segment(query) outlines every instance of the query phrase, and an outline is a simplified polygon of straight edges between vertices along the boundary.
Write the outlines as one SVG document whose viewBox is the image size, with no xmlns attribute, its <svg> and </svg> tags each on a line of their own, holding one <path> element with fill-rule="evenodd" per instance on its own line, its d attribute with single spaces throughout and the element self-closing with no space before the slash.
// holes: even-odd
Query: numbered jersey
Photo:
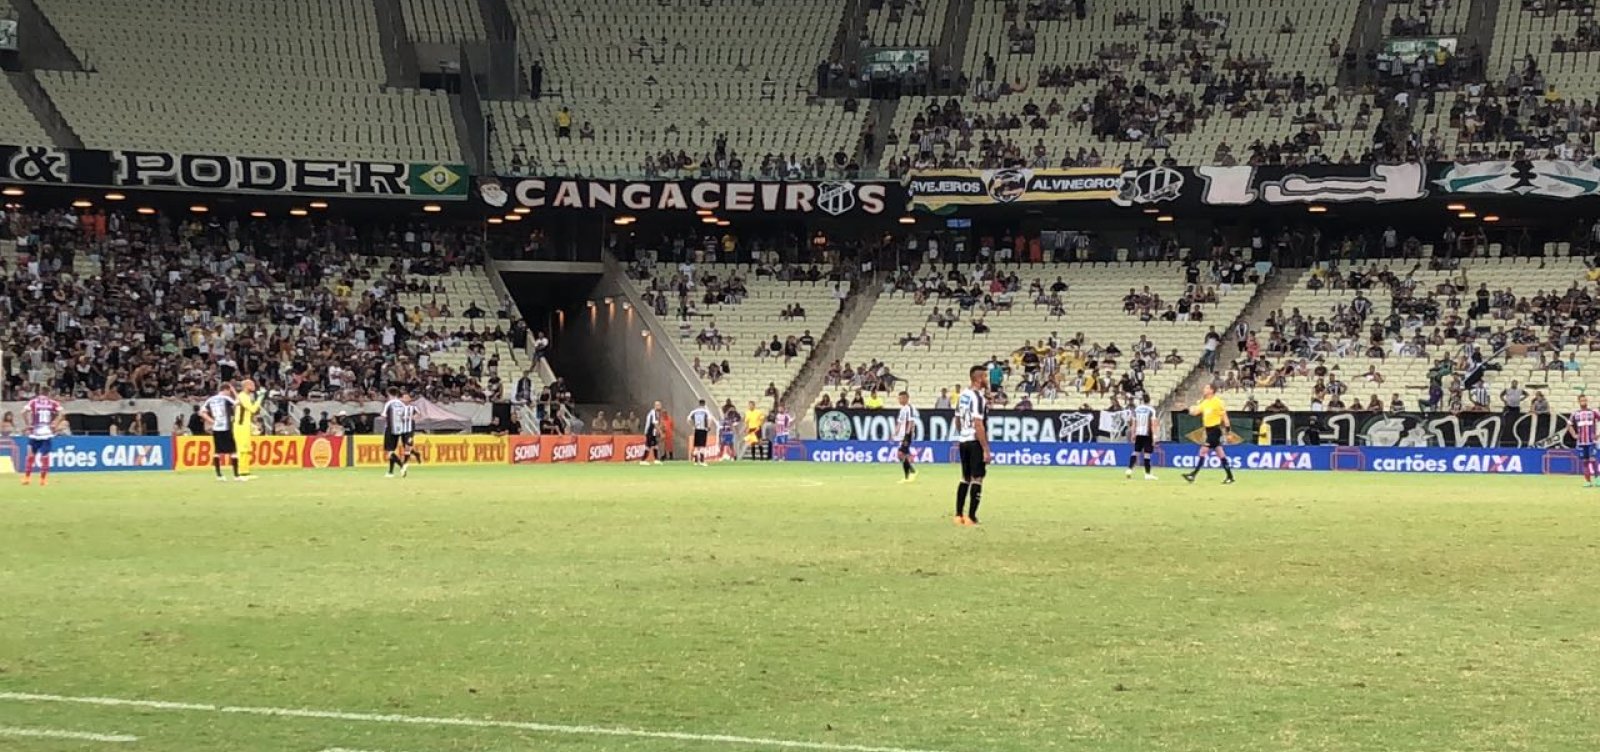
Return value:
<svg viewBox="0 0 1600 752">
<path fill-rule="evenodd" d="M 986 416 L 986 397 L 978 391 L 968 388 L 962 390 L 958 398 L 953 428 L 954 437 L 957 442 L 976 441 L 979 426 Z"/>
<path fill-rule="evenodd" d="M 1129 429 L 1130 436 L 1153 436 L 1156 429 L 1156 409 L 1149 405 L 1138 405 L 1133 409 L 1131 417 L 1132 423 Z"/>
<path fill-rule="evenodd" d="M 63 409 L 60 403 L 53 399 L 46 397 L 36 397 L 27 403 L 25 410 L 28 417 L 28 438 L 40 440 L 53 438 L 55 434 L 55 426 L 60 418 Z"/>
<path fill-rule="evenodd" d="M 228 431 L 232 429 L 237 403 L 234 398 L 225 394 L 217 394 L 208 399 L 201 408 L 211 419 L 211 431 L 216 432 Z"/>
</svg>

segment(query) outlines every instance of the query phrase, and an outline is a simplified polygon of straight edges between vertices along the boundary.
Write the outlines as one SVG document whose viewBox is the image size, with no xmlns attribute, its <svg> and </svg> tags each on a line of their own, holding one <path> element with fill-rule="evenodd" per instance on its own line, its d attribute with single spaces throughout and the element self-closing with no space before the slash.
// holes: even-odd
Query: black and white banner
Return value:
<svg viewBox="0 0 1600 752">
<path fill-rule="evenodd" d="M 1194 168 L 1193 172 L 1202 186 L 1199 199 L 1207 206 L 1244 206 L 1257 203 L 1276 205 L 1289 204 L 1414 201 L 1428 197 L 1428 170 L 1425 165 L 1408 163 L 1395 165 L 1347 166 L 1322 166 L 1301 168 L 1236 166 L 1230 167 L 1210 166 Z"/>
<path fill-rule="evenodd" d="M 1235 432 L 1258 431 L 1265 426 L 1274 445 L 1322 444 L 1326 445 L 1416 448 L 1424 447 L 1549 448 L 1569 445 L 1566 434 L 1567 416 L 1560 414 L 1506 413 L 1417 413 L 1285 412 L 1281 413 L 1233 413 Z M 1176 435 L 1184 437 L 1198 428 L 1198 419 L 1180 413 L 1174 419 Z M 1244 436 L 1246 441 L 1254 441 L 1256 436 Z"/>
<path fill-rule="evenodd" d="M 991 442 L 1078 443 L 1127 440 L 1128 414 L 1108 411 L 1078 411 L 1066 412 L 995 410 L 988 415 L 985 424 Z M 894 441 L 897 430 L 898 407 L 879 410 L 859 409 L 816 409 L 817 438 L 832 441 Z M 954 410 L 946 409 L 921 409 L 914 440 L 932 442 L 953 441 Z"/>
<path fill-rule="evenodd" d="M 887 212 L 900 213 L 905 209 L 905 191 L 899 184 L 845 180 L 811 182 L 789 181 L 737 181 L 705 180 L 631 181 L 531 177 L 527 178 L 485 178 L 478 180 L 477 193 L 483 204 L 494 210 L 521 207 L 550 210 L 613 210 L 643 212 L 690 212 L 705 210 L 722 213 L 779 212 L 845 216 L 877 216 Z"/>
</svg>

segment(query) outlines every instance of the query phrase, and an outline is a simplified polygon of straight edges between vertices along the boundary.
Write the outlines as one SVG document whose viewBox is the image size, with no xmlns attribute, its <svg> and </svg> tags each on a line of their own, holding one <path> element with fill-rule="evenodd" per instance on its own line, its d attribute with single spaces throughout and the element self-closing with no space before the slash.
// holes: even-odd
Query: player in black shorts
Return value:
<svg viewBox="0 0 1600 752">
<path fill-rule="evenodd" d="M 958 398 L 954 428 L 959 447 L 959 454 L 962 467 L 962 479 L 958 486 L 956 502 L 956 524 L 968 526 L 978 526 L 978 512 L 988 463 L 992 459 L 985 424 L 987 405 L 985 390 L 987 369 L 982 366 L 975 366 L 969 370 L 970 386 L 962 390 Z"/>
</svg>

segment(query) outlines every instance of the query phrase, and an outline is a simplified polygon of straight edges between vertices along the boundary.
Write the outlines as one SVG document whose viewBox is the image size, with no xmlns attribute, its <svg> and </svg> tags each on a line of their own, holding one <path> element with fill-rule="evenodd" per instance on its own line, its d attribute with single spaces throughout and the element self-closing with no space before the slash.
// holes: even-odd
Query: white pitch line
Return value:
<svg viewBox="0 0 1600 752">
<path fill-rule="evenodd" d="M 138 741 L 138 737 L 129 735 L 107 734 L 49 729 L 25 728 L 18 727 L 0 726 L 0 736 L 34 738 L 57 739 L 112 743 L 126 743 Z"/>
<path fill-rule="evenodd" d="M 599 726 L 403 715 L 303 709 L 217 705 L 213 704 L 12 692 L 0 692 L 0 700 L 140 708 L 160 710 L 335 720 L 409 725 L 501 729 L 572 735 L 626 737 L 812 750 L 824 752 L 941 752 L 935 750 L 752 737 L 723 734 L 706 734 Z"/>
</svg>

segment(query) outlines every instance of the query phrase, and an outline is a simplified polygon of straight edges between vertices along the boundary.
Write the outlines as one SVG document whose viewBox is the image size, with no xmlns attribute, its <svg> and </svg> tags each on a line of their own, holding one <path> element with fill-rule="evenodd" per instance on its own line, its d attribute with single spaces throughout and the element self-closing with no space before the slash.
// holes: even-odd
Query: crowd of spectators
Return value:
<svg viewBox="0 0 1600 752">
<path fill-rule="evenodd" d="M 1355 265 L 1346 270 L 1312 274 L 1307 289 L 1356 291 L 1349 301 L 1332 306 L 1326 313 L 1305 313 L 1297 308 L 1268 315 L 1266 342 L 1247 329 L 1237 329 L 1240 356 L 1221 378 L 1226 389 L 1281 388 L 1294 379 L 1313 379 L 1311 410 L 1383 410 L 1376 393 L 1365 402 L 1355 398 L 1346 404 L 1351 388 L 1340 373 L 1336 360 L 1351 357 L 1385 361 L 1395 358 L 1431 359 L 1426 396 L 1417 401 L 1421 409 L 1454 411 L 1491 409 L 1488 387 L 1467 375 L 1495 369 L 1494 355 L 1537 359 L 1537 370 L 1556 373 L 1578 370 L 1577 350 L 1600 350 L 1600 316 L 1592 281 L 1572 283 L 1566 290 L 1538 290 L 1531 296 L 1508 289 L 1492 290 L 1484 283 L 1472 289 L 1463 275 L 1426 288 L 1415 279 L 1420 267 L 1403 268 Z M 1386 379 L 1375 364 L 1353 378 L 1358 385 L 1381 386 Z M 1379 309 L 1366 292 L 1375 289 L 1385 290 L 1391 300 L 1387 311 Z"/>
<path fill-rule="evenodd" d="M 503 394 L 513 366 L 485 353 L 485 343 L 504 340 L 520 351 L 530 339 L 528 328 L 511 314 L 508 301 L 484 301 L 494 312 L 475 306 L 454 314 L 439 296 L 408 308 L 397 302 L 397 294 L 443 295 L 437 276 L 480 262 L 471 234 L 441 227 L 401 226 L 359 228 L 336 220 L 309 222 L 238 221 L 213 217 L 186 220 L 115 213 L 13 210 L 0 215 L 0 239 L 16 240 L 15 258 L 0 258 L 0 345 L 8 354 L 7 392 L 22 396 L 44 382 L 69 398 L 108 399 L 159 398 L 196 399 L 213 393 L 221 380 L 252 378 L 265 390 L 292 399 L 358 401 L 378 399 L 390 384 L 400 384 L 434 400 L 489 400 Z M 433 363 L 438 352 L 466 349 L 464 368 Z M 471 325 L 449 330 L 433 321 L 453 315 L 470 319 Z"/>
</svg>

